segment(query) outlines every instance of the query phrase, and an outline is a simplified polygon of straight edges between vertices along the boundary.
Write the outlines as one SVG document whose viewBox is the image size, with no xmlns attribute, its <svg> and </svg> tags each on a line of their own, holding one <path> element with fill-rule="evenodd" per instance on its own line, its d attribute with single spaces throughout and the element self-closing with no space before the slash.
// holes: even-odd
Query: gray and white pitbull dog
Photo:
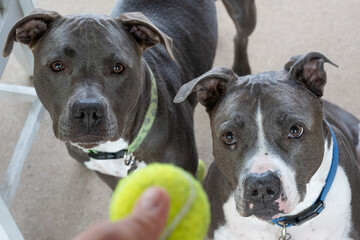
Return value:
<svg viewBox="0 0 360 240">
<path fill-rule="evenodd" d="M 238 77 L 230 69 L 216 68 L 186 84 L 179 91 L 174 102 L 181 102 L 193 91 L 197 92 L 198 101 L 205 106 L 210 117 L 215 161 L 210 168 L 204 184 L 211 203 L 212 216 L 209 237 L 218 240 L 244 239 L 249 240 L 267 239 L 271 240 L 280 239 L 282 228 L 273 224 L 270 220 L 284 216 L 290 216 L 302 213 L 315 202 L 323 188 L 331 166 L 334 142 L 330 128 L 334 131 L 338 143 L 339 163 L 334 181 L 324 202 L 325 208 L 320 214 L 300 225 L 287 228 L 288 232 L 294 240 L 320 239 L 360 239 L 360 175 L 359 120 L 350 114 L 336 106 L 320 99 L 326 82 L 326 74 L 323 67 L 324 62 L 332 63 L 320 53 L 311 53 L 291 58 L 283 70 Z"/>
<path fill-rule="evenodd" d="M 160 162 L 171 162 L 195 174 L 197 169 L 198 158 L 193 131 L 193 111 L 197 102 L 195 94 L 185 104 L 177 105 L 173 103 L 173 99 L 181 85 L 202 74 L 211 68 L 215 54 L 217 39 L 217 24 L 214 0 L 184 0 L 180 2 L 175 0 L 124 0 L 117 2 L 110 17 L 101 15 L 80 15 L 62 16 L 55 12 L 36 10 L 31 14 L 19 20 L 9 34 L 3 55 L 8 56 L 11 52 L 14 41 L 26 44 L 32 49 L 35 61 L 34 72 L 34 85 L 39 98 L 51 116 L 55 137 L 66 142 L 70 155 L 90 168 L 98 171 L 98 175 L 106 181 L 110 187 L 114 188 L 118 177 L 126 176 L 129 167 L 119 160 L 108 160 L 104 161 L 90 160 L 85 150 L 90 149 L 108 152 L 115 152 L 125 148 L 137 135 L 143 123 L 150 101 L 151 77 L 149 67 L 155 76 L 158 92 L 158 107 L 153 126 L 145 139 L 134 153 L 136 158 L 147 163 L 155 161 Z"/>
</svg>

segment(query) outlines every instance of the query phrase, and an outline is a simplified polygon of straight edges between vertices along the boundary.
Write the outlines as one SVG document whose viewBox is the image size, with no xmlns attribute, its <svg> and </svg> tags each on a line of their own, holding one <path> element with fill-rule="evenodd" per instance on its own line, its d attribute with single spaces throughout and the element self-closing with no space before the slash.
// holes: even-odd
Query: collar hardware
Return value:
<svg viewBox="0 0 360 240">
<path fill-rule="evenodd" d="M 331 127 L 328 122 L 324 120 L 328 126 L 331 132 L 333 141 L 333 150 L 332 161 L 330 169 L 327 177 L 325 181 L 325 184 L 321 192 L 319 197 L 317 199 L 313 204 L 313 205 L 296 215 L 290 216 L 286 216 L 271 220 L 273 223 L 281 227 L 285 228 L 293 226 L 298 226 L 306 222 L 320 214 L 324 210 L 325 206 L 324 202 L 327 195 L 331 187 L 336 175 L 337 169 L 339 162 L 339 152 L 337 140 L 333 131 Z"/>
<path fill-rule="evenodd" d="M 305 210 L 298 214 L 293 216 L 284 217 L 284 219 L 280 217 L 276 223 L 277 224 L 286 228 L 287 227 L 294 226 L 298 226 L 320 214 L 323 209 L 325 208 L 324 203 L 323 201 L 319 200 L 318 200 L 311 206 Z"/>
<path fill-rule="evenodd" d="M 281 237 L 280 235 L 279 240 L 290 240 L 291 238 L 291 236 L 288 232 L 287 234 L 287 229 L 286 225 L 283 225 L 283 230 L 282 228 Z"/>
<path fill-rule="evenodd" d="M 134 158 L 133 153 L 129 153 L 128 155 L 128 152 L 125 152 L 124 156 L 123 156 L 125 164 L 126 165 L 128 166 L 129 165 L 135 160 L 135 156 Z"/>
</svg>

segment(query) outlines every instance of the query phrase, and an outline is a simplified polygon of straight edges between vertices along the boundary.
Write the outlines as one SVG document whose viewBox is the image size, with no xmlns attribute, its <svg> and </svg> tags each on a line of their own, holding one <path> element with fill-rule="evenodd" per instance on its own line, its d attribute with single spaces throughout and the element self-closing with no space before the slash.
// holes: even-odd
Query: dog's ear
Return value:
<svg viewBox="0 0 360 240">
<path fill-rule="evenodd" d="M 172 50 L 173 42 L 171 38 L 165 34 L 154 25 L 145 15 L 140 12 L 133 12 L 129 13 L 125 13 L 121 14 L 119 18 L 120 20 L 126 28 L 132 35 L 136 41 L 141 47 L 144 51 L 149 48 L 159 43 L 163 44 L 171 58 L 171 59 L 175 59 L 173 55 Z"/>
<path fill-rule="evenodd" d="M 298 84 L 302 84 L 318 97 L 322 97 L 325 84 L 326 84 L 326 73 L 324 69 L 324 63 L 329 63 L 337 68 L 338 66 L 327 58 L 327 57 L 320 53 L 316 52 L 312 52 L 304 55 L 294 56 L 285 64 L 284 68 L 288 73 L 287 78 L 292 81 L 294 81 Z"/>
<path fill-rule="evenodd" d="M 10 54 L 13 48 L 14 40 L 24 44 L 28 45 L 32 49 L 36 43 L 43 35 L 49 28 L 52 22 L 61 17 L 57 12 L 43 10 L 41 9 L 35 9 L 32 13 L 20 19 L 12 28 L 9 33 L 5 46 L 3 50 L 3 56 L 6 57 Z"/>
<path fill-rule="evenodd" d="M 217 67 L 205 73 L 199 77 L 183 85 L 178 92 L 174 100 L 175 103 L 179 103 L 183 101 L 193 92 L 197 92 L 197 98 L 200 103 L 205 106 L 208 112 L 212 111 L 214 107 L 226 91 L 227 86 L 231 83 L 236 82 L 237 76 L 231 69 L 225 68 L 221 68 Z"/>
</svg>

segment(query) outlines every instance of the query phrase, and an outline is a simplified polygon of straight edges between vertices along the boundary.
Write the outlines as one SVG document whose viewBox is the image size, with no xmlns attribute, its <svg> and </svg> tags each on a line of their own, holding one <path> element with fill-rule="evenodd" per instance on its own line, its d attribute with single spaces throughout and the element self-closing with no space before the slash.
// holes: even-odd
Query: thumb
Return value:
<svg viewBox="0 0 360 240">
<path fill-rule="evenodd" d="M 150 240 L 158 240 L 166 225 L 169 209 L 170 201 L 169 196 L 165 189 L 158 187 L 151 187 L 144 192 L 137 202 L 131 215 L 124 219 L 114 223 L 106 222 L 95 225 L 78 236 L 73 240 L 141 240 L 145 239 Z"/>
<path fill-rule="evenodd" d="M 123 239 L 136 240 L 141 240 L 145 239 L 152 240 L 158 240 L 166 225 L 169 209 L 170 201 L 169 196 L 166 190 L 162 188 L 158 187 L 153 187 L 146 190 L 140 198 L 136 204 L 132 213 L 129 217 L 124 220 L 122 224 L 127 226 L 126 231 L 130 233 L 129 229 L 131 229 L 131 235 Z"/>
</svg>

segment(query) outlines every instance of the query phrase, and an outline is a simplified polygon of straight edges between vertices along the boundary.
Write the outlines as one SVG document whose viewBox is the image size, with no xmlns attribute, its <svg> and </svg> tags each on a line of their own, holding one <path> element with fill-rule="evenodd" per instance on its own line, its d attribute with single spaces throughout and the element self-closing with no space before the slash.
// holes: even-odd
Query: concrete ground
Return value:
<svg viewBox="0 0 360 240">
<path fill-rule="evenodd" d="M 341 67 L 335 68 L 326 64 L 328 80 L 324 98 L 336 103 L 360 118 L 360 47 L 360 0 L 298 0 L 294 1 L 274 0 L 258 0 L 257 5 L 257 28 L 250 38 L 248 52 L 253 73 L 281 69 L 291 56 L 314 51 L 320 51 Z M 95 174 L 80 165 L 68 156 L 65 146 L 53 136 L 49 115 L 46 114 L 25 165 L 21 180 L 11 210 L 13 215 L 26 239 L 42 240 L 47 239 L 61 240 L 70 239 L 91 224 L 106 218 L 111 191 Z M 30 107 L 29 103 L 22 103 L 0 99 L 0 103 L 2 110 L 0 120 L 0 180 L 4 177 L 5 171 Z M 85 12 L 108 14 L 116 0 L 106 0 L 98 1 L 80 0 L 74 1 L 34 0 L 36 6 L 66 14 Z M 234 26 L 225 11 L 221 1 L 217 1 L 219 28 L 218 50 L 214 65 L 230 67 L 232 63 Z M 197 143 L 200 156 L 208 165 L 213 160 L 209 127 L 209 121 L 203 107 L 199 105 L 196 111 L 195 121 Z M 31 81 L 12 56 L 0 82 L 30 85 Z"/>
</svg>

